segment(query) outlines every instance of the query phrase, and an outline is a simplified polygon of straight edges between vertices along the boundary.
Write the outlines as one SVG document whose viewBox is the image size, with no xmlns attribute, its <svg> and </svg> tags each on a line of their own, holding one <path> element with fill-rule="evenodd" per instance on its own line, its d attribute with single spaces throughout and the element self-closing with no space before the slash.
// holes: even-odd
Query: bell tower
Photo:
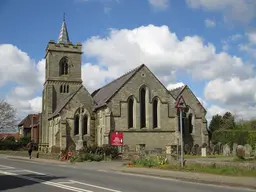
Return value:
<svg viewBox="0 0 256 192">
<path fill-rule="evenodd" d="M 45 79 L 42 97 L 42 114 L 41 118 L 39 140 L 41 148 L 48 147 L 49 140 L 48 132 L 49 134 L 48 125 L 48 118 L 56 109 L 60 105 L 62 101 L 74 92 L 80 87 L 82 83 L 81 74 L 82 44 L 80 43 L 74 44 L 70 41 L 66 21 L 64 16 L 57 43 L 53 40 L 49 41 L 49 42 L 46 48 L 45 61 L 46 59 L 45 70 Z"/>
</svg>

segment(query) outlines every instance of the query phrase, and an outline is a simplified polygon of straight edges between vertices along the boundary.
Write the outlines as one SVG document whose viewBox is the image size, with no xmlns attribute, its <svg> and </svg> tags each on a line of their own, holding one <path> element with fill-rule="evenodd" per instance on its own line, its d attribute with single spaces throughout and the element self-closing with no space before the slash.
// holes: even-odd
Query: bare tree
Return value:
<svg viewBox="0 0 256 192">
<path fill-rule="evenodd" d="M 17 125 L 16 114 L 16 110 L 12 107 L 13 106 L 4 100 L 0 100 L 0 130 L 4 129 L 6 130 L 10 130 L 14 129 Z"/>
</svg>

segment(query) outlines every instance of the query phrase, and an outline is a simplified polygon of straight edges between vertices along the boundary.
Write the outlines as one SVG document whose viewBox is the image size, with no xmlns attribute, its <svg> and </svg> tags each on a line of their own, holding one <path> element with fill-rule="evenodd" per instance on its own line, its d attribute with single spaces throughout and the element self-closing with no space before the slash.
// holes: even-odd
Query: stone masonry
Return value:
<svg viewBox="0 0 256 192">
<path fill-rule="evenodd" d="M 42 111 L 40 123 L 39 142 L 39 149 L 46 152 L 58 152 L 64 150 L 79 150 L 85 146 L 92 145 L 101 146 L 105 144 L 109 144 L 109 136 L 112 131 L 119 131 L 124 133 L 124 144 L 129 146 L 129 148 L 134 149 L 139 145 L 141 145 L 148 149 L 159 148 L 165 148 L 165 145 L 176 144 L 180 136 L 179 125 L 179 117 L 175 105 L 179 96 L 182 95 L 187 103 L 187 109 L 184 115 L 184 143 L 199 144 L 208 143 L 207 123 L 205 117 L 206 111 L 187 85 L 170 91 L 164 86 L 150 70 L 147 66 L 143 64 L 90 94 L 84 86 L 81 77 L 81 64 L 82 44 L 72 44 L 69 40 L 67 29 L 65 21 L 63 23 L 58 42 L 50 41 L 46 49 L 45 83 L 42 98 Z"/>
</svg>

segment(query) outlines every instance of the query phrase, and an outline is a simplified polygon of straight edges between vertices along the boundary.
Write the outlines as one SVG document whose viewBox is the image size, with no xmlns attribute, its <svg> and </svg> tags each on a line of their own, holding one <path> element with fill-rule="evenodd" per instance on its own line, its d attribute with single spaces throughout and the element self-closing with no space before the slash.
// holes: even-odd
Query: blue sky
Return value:
<svg viewBox="0 0 256 192">
<path fill-rule="evenodd" d="M 254 118 L 256 97 L 253 89 L 256 84 L 254 67 L 256 55 L 255 47 L 256 41 L 255 25 L 256 5 L 255 0 L 237 0 L 231 4 L 229 0 L 223 0 L 219 2 L 192 0 L 77 0 L 48 0 L 40 1 L 28 0 L 24 1 L 14 0 L 0 0 L 0 7 L 0 58 L 2 62 L 0 76 L 1 96 L 17 107 L 19 114 L 24 115 L 28 113 L 40 111 L 42 86 L 44 69 L 44 59 L 45 49 L 49 40 L 57 40 L 65 11 L 70 40 L 74 43 L 81 42 L 84 48 L 83 63 L 83 78 L 85 86 L 91 91 L 104 84 L 108 80 L 115 78 L 139 64 L 144 63 L 162 80 L 166 86 L 173 87 L 182 82 L 188 85 L 200 99 L 208 110 L 208 118 L 217 113 L 222 113 L 228 110 L 234 112 L 239 118 L 247 118 L 250 112 L 250 118 Z M 122 59 L 116 54 L 120 49 Z M 113 46 L 113 53 L 108 49 Z M 140 40 L 147 35 L 148 39 Z M 93 69 L 96 75 L 90 74 Z M 23 93 L 29 89 L 31 93 Z M 137 48 L 139 53 L 135 54 Z M 129 67 L 129 62 L 133 63 Z"/>
</svg>

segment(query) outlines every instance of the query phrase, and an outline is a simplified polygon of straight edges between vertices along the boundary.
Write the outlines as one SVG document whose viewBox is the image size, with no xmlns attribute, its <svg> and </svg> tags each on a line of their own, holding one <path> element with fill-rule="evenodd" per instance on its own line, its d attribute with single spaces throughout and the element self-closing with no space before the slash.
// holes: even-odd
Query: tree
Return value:
<svg viewBox="0 0 256 192">
<path fill-rule="evenodd" d="M 217 130 L 221 129 L 222 123 L 222 116 L 217 114 L 218 115 L 215 115 L 213 116 L 209 126 L 209 130 L 212 132 L 216 131 Z"/>
<path fill-rule="evenodd" d="M 9 103 L 4 100 L 0 100 L 0 130 L 4 129 L 6 130 L 10 130 L 17 126 L 16 114 L 16 111 Z"/>
<path fill-rule="evenodd" d="M 235 127 L 235 119 L 233 115 L 229 112 L 226 112 L 223 116 L 222 118 L 223 122 L 222 129 L 228 130 L 229 129 L 234 129 Z"/>
</svg>

